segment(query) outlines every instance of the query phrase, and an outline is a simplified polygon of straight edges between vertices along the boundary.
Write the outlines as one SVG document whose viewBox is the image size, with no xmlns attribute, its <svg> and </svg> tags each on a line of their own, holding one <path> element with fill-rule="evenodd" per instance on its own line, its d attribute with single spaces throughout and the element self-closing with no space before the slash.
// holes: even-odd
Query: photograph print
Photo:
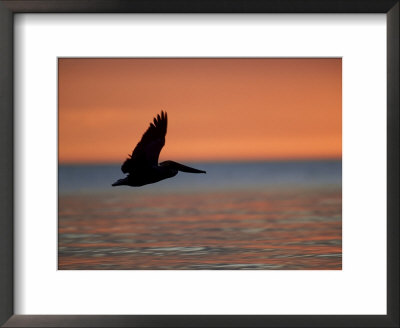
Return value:
<svg viewBox="0 0 400 328">
<path fill-rule="evenodd" d="M 57 250 L 59 270 L 342 270 L 342 62 L 341 58 L 58 58 L 58 241 Z"/>
</svg>

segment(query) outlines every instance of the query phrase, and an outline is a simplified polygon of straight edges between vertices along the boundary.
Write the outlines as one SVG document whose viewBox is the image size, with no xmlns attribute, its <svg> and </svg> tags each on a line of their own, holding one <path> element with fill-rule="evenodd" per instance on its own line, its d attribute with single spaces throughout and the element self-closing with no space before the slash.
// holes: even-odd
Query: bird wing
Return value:
<svg viewBox="0 0 400 328">
<path fill-rule="evenodd" d="M 156 165 L 158 165 L 158 161 L 159 155 L 165 143 L 165 137 L 167 130 L 167 113 L 163 111 L 155 117 L 149 127 L 143 135 L 139 143 L 137 144 L 132 153 L 125 161 L 121 167 L 122 173 L 128 173 L 132 172 L 135 168 L 140 167 L 146 167 Z"/>
</svg>

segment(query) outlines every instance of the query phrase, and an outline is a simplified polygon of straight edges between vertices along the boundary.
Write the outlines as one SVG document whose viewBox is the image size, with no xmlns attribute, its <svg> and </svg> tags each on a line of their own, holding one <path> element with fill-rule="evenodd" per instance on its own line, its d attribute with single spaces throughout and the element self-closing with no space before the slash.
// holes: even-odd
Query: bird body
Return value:
<svg viewBox="0 0 400 328">
<path fill-rule="evenodd" d="M 137 187 L 157 182 L 177 175 L 178 171 L 176 170 L 172 170 L 166 167 L 158 166 L 152 166 L 154 167 L 143 168 L 136 170 L 133 174 L 129 174 L 126 178 L 118 180 L 118 181 L 112 184 L 112 186 L 127 185 Z"/>
<path fill-rule="evenodd" d="M 133 151 L 121 166 L 122 172 L 129 174 L 124 178 L 119 180 L 112 184 L 112 186 L 118 186 L 125 185 L 137 187 L 157 182 L 177 175 L 179 171 L 193 173 L 207 173 L 204 171 L 195 169 L 173 161 L 165 161 L 159 164 L 158 165 L 158 160 L 161 150 L 165 143 L 165 137 L 167 130 L 167 113 L 162 111 L 161 114 L 156 117 L 150 125 Z"/>
</svg>

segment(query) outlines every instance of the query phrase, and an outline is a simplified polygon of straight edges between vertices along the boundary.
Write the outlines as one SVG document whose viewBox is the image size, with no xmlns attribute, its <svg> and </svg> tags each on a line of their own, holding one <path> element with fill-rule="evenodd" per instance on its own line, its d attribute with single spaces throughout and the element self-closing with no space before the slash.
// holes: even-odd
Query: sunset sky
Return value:
<svg viewBox="0 0 400 328">
<path fill-rule="evenodd" d="M 136 145 L 156 114 L 163 110 L 168 112 L 168 129 L 165 145 L 160 156 L 160 161 L 169 159 L 182 161 L 316 159 L 340 159 L 342 135 L 342 59 L 133 59 L 87 59 L 63 58 L 59 61 L 59 163 L 121 163 Z"/>
</svg>

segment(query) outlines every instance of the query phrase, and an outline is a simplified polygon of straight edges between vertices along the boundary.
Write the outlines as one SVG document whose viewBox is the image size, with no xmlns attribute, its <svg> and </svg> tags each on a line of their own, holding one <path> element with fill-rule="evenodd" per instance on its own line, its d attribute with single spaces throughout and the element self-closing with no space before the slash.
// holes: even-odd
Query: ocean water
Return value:
<svg viewBox="0 0 400 328">
<path fill-rule="evenodd" d="M 119 165 L 59 165 L 58 230 L 58 269 L 73 270 L 183 270 L 218 269 L 235 270 L 239 269 L 258 270 L 342 270 L 342 224 L 341 161 L 292 161 L 288 162 L 203 163 L 183 163 L 199 169 L 206 170 L 207 174 L 179 173 L 176 177 L 142 187 L 111 187 L 112 183 L 123 176 Z"/>
</svg>

